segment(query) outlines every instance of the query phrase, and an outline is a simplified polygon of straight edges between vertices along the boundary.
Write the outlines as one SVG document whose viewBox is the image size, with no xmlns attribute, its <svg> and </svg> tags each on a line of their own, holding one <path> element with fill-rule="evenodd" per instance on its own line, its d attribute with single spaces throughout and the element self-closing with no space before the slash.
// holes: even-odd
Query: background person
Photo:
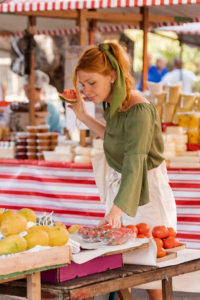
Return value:
<svg viewBox="0 0 200 300">
<path fill-rule="evenodd" d="M 163 85 L 166 86 L 170 83 L 171 84 L 177 84 L 180 82 L 182 82 L 182 92 L 185 93 L 192 93 L 192 84 L 197 81 L 196 75 L 192 72 L 183 68 L 181 59 L 178 57 L 177 56 L 174 60 L 174 70 L 166 74 L 162 79 Z"/>
<path fill-rule="evenodd" d="M 151 64 L 151 56 L 152 55 L 148 54 L 148 69 L 147 80 L 151 82 L 157 83 L 161 81 L 163 77 L 168 71 L 167 67 L 166 69 L 166 64 L 165 59 L 161 56 L 157 57 L 156 61 L 156 65 L 155 66 Z M 138 90 L 142 90 L 142 73 L 141 73 L 139 81 Z"/>
<path fill-rule="evenodd" d="M 4 84 L 0 82 L 0 101 L 5 101 L 6 91 L 6 89 L 4 85 L 2 85 Z"/>
<path fill-rule="evenodd" d="M 42 91 L 46 85 L 48 85 L 50 80 L 48 75 L 43 72 L 39 70 L 35 70 L 34 100 L 36 102 L 35 106 L 35 110 L 39 110 L 39 102 L 43 102 L 41 95 Z M 49 131 L 51 132 L 55 132 L 56 131 L 62 133 L 63 129 L 61 125 L 60 116 L 59 112 L 55 106 L 52 103 L 46 102 L 47 106 L 47 112 L 51 115 L 46 118 L 46 123 L 51 126 L 50 127 Z M 23 86 L 27 99 L 29 96 L 29 88 L 30 90 L 29 81 L 29 77 L 30 76 L 26 75 L 23 78 Z"/>
<path fill-rule="evenodd" d="M 166 168 L 165 161 L 162 155 L 164 149 L 159 116 L 155 107 L 135 91 L 132 90 L 134 81 L 129 72 L 130 63 L 128 55 L 120 45 L 111 42 L 101 44 L 98 46 L 92 46 L 85 50 L 79 60 L 75 70 L 73 82 L 80 102 L 68 105 L 75 113 L 77 118 L 101 138 L 104 139 L 104 149 L 105 155 L 100 153 L 96 155 L 92 158 L 94 174 L 96 181 L 99 179 L 105 156 L 108 164 L 112 170 L 105 176 L 109 186 L 108 193 L 106 197 L 106 215 L 98 226 L 109 224 L 113 227 L 120 228 L 122 219 L 123 225 L 137 224 L 145 221 L 152 228 L 158 225 L 164 225 L 172 227 L 176 230 L 176 207 L 174 197 L 168 182 L 167 172 Z M 78 90 L 78 81 L 81 83 L 84 93 L 96 105 L 104 102 L 105 110 L 104 117 L 107 123 L 105 125 L 88 115 L 84 105 L 84 101 L 81 97 Z M 161 291 L 149 290 L 148 293 L 150 300 L 162 300 L 162 295 Z"/>
</svg>

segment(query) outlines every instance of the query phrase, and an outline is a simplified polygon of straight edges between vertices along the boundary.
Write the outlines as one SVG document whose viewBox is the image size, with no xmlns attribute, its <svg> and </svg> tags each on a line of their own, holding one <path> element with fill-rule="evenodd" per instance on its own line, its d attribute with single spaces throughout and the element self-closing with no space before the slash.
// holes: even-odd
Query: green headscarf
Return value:
<svg viewBox="0 0 200 300">
<path fill-rule="evenodd" d="M 111 64 L 113 68 L 116 72 L 116 79 L 114 84 L 111 102 L 110 111 L 110 118 L 111 118 L 116 114 L 117 114 L 120 109 L 122 105 L 122 104 L 126 98 L 127 94 L 126 87 L 125 78 L 121 68 L 116 58 L 115 57 L 111 52 L 112 52 L 112 47 L 108 44 L 104 43 L 100 43 L 102 44 L 99 44 L 99 49 L 105 53 Z"/>
</svg>

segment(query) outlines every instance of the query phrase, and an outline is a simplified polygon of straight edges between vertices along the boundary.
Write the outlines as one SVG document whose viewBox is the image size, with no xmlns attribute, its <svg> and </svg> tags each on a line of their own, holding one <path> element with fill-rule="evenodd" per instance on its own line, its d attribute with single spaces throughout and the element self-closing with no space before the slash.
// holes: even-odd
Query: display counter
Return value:
<svg viewBox="0 0 200 300">
<path fill-rule="evenodd" d="M 43 212 L 50 213 L 53 211 L 54 220 L 62 222 L 68 226 L 78 223 L 84 226 L 91 226 L 96 225 L 105 213 L 105 204 L 100 202 L 98 191 L 95 182 L 91 164 L 59 163 L 52 163 L 44 161 L 16 160 L 0 160 L 0 207 L 16 210 L 25 207 L 32 208 L 37 214 L 42 216 Z M 187 243 L 187 248 L 193 248 L 200 249 L 200 169 L 168 169 L 168 174 L 177 205 L 178 223 L 178 237 L 182 243 Z"/>
</svg>

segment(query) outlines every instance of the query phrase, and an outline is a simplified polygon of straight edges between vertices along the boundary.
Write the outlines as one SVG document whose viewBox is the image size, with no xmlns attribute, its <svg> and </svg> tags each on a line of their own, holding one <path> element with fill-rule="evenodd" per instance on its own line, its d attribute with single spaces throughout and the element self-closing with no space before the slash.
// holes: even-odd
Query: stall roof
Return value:
<svg viewBox="0 0 200 300">
<path fill-rule="evenodd" d="M 154 6 L 170 6 L 168 5 L 191 4 L 200 3 L 200 0 L 141 0 L 62 0 L 64 1 L 58 0 L 50 0 L 46 1 L 32 0 L 5 0 L 0 6 L 0 12 L 11 12 L 34 11 L 43 11 L 64 10 L 81 9 L 110 8 L 121 7 Z"/>
<path fill-rule="evenodd" d="M 200 23 L 195 22 L 193 23 L 187 23 L 182 25 L 174 26 L 166 26 L 157 28 L 157 30 L 169 31 L 173 31 L 177 33 L 178 34 L 199 35 L 200 33 Z"/>
</svg>

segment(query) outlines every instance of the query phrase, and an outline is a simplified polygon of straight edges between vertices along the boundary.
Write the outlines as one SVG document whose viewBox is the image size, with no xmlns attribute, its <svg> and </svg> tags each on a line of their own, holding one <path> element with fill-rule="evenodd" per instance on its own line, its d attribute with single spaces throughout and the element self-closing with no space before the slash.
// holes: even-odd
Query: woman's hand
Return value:
<svg viewBox="0 0 200 300">
<path fill-rule="evenodd" d="M 111 209 L 110 213 L 103 218 L 98 225 L 98 227 L 101 227 L 109 224 L 110 226 L 111 224 L 112 228 L 120 228 L 121 226 L 121 217 L 123 212 L 120 208 L 115 205 L 113 205 Z"/>
<path fill-rule="evenodd" d="M 87 118 L 87 112 L 85 107 L 85 103 L 82 97 L 80 95 L 80 101 L 73 103 L 69 105 L 66 106 L 73 110 L 75 114 L 77 119 L 84 123 L 85 118 Z"/>
</svg>

